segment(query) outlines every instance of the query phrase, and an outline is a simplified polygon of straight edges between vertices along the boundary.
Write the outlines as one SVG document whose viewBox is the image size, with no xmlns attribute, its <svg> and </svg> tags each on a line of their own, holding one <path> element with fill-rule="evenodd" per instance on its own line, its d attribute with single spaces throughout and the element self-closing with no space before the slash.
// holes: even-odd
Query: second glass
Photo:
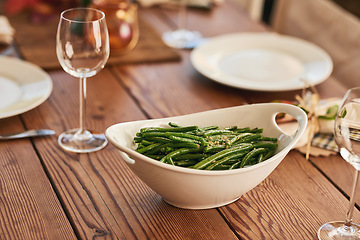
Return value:
<svg viewBox="0 0 360 240">
<path fill-rule="evenodd" d="M 318 231 L 318 238 L 321 240 L 353 240 L 360 239 L 360 225 L 352 222 L 353 211 L 355 207 L 355 195 L 359 180 L 360 162 L 360 88 L 355 88 L 348 90 L 343 99 L 340 107 L 335 119 L 334 133 L 335 139 L 342 157 L 356 169 L 353 184 L 353 186 L 345 221 L 334 221 L 323 224 Z"/>
<path fill-rule="evenodd" d="M 197 46 L 202 40 L 202 36 L 198 31 L 194 31 L 188 30 L 186 26 L 187 16 L 187 6 L 188 0 L 179 0 L 178 25 L 179 26 L 177 30 L 173 31 L 164 32 L 162 35 L 162 38 L 165 44 L 173 48 L 184 49 L 191 49 Z"/>
<path fill-rule="evenodd" d="M 96 134 L 90 131 L 85 128 L 86 90 L 86 79 L 95 75 L 104 67 L 109 57 L 110 52 L 109 47 L 109 37 L 104 12 L 90 8 L 74 8 L 63 11 L 61 14 L 56 37 L 56 53 L 61 66 L 69 74 L 80 79 L 80 128 L 69 130 L 61 134 L 58 139 L 59 146 L 68 151 L 80 153 L 97 151 L 106 146 L 107 140 L 104 134 Z"/>
</svg>

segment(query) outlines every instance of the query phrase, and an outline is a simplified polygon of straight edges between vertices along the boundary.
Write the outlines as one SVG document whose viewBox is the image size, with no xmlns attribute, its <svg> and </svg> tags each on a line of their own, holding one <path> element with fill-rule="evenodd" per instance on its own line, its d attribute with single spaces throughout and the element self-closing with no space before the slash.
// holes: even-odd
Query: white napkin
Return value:
<svg viewBox="0 0 360 240">
<path fill-rule="evenodd" d="M 323 140 L 326 136 L 332 136 L 333 132 L 334 124 L 334 120 L 327 120 L 319 119 L 319 131 L 317 135 L 316 134 L 316 139 L 312 141 L 312 145 L 316 143 L 316 146 L 319 147 L 318 142 Z M 328 108 L 334 105 L 341 105 L 341 98 L 330 98 L 321 100 L 316 108 L 317 115 L 325 115 Z M 290 135 L 294 134 L 297 129 L 298 125 L 297 121 L 290 120 L 292 121 L 288 121 L 284 121 L 279 123 L 279 127 L 286 133 Z M 294 147 L 298 149 L 299 148 L 303 147 L 307 144 L 309 136 L 309 124 L 304 133 L 300 139 Z M 327 149 L 333 148 L 333 146 L 329 146 Z"/>
<path fill-rule="evenodd" d="M 15 32 L 16 31 L 12 28 L 8 19 L 6 16 L 0 16 L 0 43 L 10 44 L 13 40 L 13 36 Z"/>
</svg>

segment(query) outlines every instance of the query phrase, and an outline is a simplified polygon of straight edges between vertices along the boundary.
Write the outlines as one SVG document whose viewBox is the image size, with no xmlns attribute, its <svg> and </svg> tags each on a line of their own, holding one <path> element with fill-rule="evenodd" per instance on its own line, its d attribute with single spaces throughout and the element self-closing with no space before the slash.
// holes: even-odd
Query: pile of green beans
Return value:
<svg viewBox="0 0 360 240">
<path fill-rule="evenodd" d="M 140 130 L 133 139 L 137 145 L 136 151 L 158 161 L 174 165 L 179 166 L 197 169 L 212 170 L 221 170 L 242 168 L 242 167 L 259 163 L 273 156 L 278 146 L 277 142 L 277 138 L 266 137 L 262 136 L 263 128 L 240 128 L 236 127 L 220 128 L 217 126 L 211 126 L 200 128 L 197 126 L 180 126 L 169 121 L 169 127 L 147 127 Z"/>
</svg>

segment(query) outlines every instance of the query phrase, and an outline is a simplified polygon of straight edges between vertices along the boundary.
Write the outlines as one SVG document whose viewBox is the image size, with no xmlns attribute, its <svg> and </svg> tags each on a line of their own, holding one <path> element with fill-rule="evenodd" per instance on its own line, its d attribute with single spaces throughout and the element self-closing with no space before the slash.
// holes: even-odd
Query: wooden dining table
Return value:
<svg viewBox="0 0 360 240">
<path fill-rule="evenodd" d="M 292 149 L 276 169 L 260 184 L 231 204 L 213 209 L 199 210 L 181 209 L 168 204 L 133 173 L 121 158 L 118 150 L 111 143 L 98 152 L 81 154 L 64 151 L 58 144 L 56 137 L 65 130 L 78 127 L 79 111 L 78 80 L 59 69 L 45 69 L 53 81 L 53 90 L 49 98 L 38 107 L 16 116 L 0 119 L 0 134 L 31 129 L 49 128 L 57 132 L 53 136 L 13 140 L 0 142 L 0 239 L 180 239 L 316 239 L 317 230 L 323 223 L 333 220 L 344 220 L 351 192 L 354 170 L 337 152 L 327 156 L 312 156 L 307 160 L 304 154 Z M 285 91 L 255 91 L 230 87 L 215 82 L 197 72 L 190 60 L 191 49 L 178 50 L 179 60 L 108 65 L 95 76 L 88 80 L 86 127 L 103 132 L 110 126 L 117 123 L 182 115 L 216 109 L 255 103 L 264 103 L 279 99 L 293 101 L 303 90 Z M 237 32 L 272 32 L 271 27 L 251 19 L 246 11 L 232 1 L 225 1 L 209 10 L 189 9 L 187 17 L 188 28 L 199 31 L 206 38 Z M 169 8 L 157 7 L 139 8 L 138 15 L 160 33 L 177 29 L 177 12 Z M 340 80 L 331 76 L 316 87 L 321 98 L 342 97 L 347 90 Z M 352 219 L 360 224 L 360 213 L 357 204 Z"/>
</svg>

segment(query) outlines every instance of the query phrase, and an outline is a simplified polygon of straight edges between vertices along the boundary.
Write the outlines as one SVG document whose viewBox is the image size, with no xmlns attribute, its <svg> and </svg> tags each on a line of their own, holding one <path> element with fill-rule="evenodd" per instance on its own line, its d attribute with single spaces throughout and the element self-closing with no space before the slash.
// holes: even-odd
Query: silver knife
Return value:
<svg viewBox="0 0 360 240">
<path fill-rule="evenodd" d="M 31 137 L 47 136 L 55 134 L 55 131 L 47 129 L 40 129 L 38 130 L 28 130 L 20 132 L 5 134 L 0 134 L 0 140 L 6 140 L 22 138 Z"/>
</svg>

